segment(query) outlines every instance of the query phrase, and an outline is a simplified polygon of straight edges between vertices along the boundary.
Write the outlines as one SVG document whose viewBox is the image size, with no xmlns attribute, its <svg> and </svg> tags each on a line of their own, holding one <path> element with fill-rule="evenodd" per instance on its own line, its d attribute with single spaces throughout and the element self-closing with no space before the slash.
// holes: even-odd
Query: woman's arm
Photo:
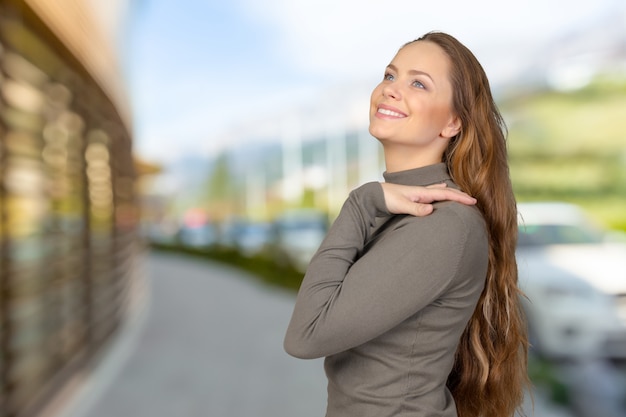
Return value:
<svg viewBox="0 0 626 417">
<path fill-rule="evenodd" d="M 390 199 L 411 199 L 419 197 L 423 201 L 433 201 L 449 194 L 450 189 L 420 187 L 417 196 L 400 197 L 409 187 L 386 187 L 376 183 L 368 183 L 351 193 L 321 246 L 309 265 L 296 300 L 296 305 L 285 337 L 285 350 L 294 356 L 305 358 L 326 356 L 364 343 L 396 325 L 422 308 L 439 295 L 453 278 L 468 234 L 464 222 L 449 209 L 437 215 L 438 220 L 409 222 L 403 227 L 393 231 L 393 238 L 381 239 L 363 256 L 363 249 L 377 215 L 390 215 L 385 199 L 389 194 L 382 189 L 392 192 Z M 453 197 L 467 199 L 464 195 L 455 193 Z"/>
</svg>

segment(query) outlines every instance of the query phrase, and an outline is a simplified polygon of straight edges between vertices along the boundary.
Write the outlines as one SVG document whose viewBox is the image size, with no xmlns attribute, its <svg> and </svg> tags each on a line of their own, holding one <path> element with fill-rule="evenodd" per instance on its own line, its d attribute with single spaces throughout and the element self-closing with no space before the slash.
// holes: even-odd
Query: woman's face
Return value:
<svg viewBox="0 0 626 417">
<path fill-rule="evenodd" d="M 407 150 L 434 150 L 442 155 L 447 144 L 447 139 L 455 135 L 460 130 L 460 123 L 452 110 L 452 88 L 449 78 L 449 58 L 437 44 L 427 41 L 418 41 L 407 45 L 400 50 L 386 69 L 384 79 L 372 92 L 370 111 L 370 133 L 385 145 L 401 145 Z"/>
</svg>

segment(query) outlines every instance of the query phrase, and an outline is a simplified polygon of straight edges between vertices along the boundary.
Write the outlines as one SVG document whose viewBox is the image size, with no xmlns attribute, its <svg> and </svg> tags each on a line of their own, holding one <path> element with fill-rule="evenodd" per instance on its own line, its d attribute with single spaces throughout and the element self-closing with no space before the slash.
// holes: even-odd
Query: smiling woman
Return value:
<svg viewBox="0 0 626 417">
<path fill-rule="evenodd" d="M 294 356 L 304 358 L 325 357 L 328 392 L 327 416 L 380 416 L 511 417 L 521 405 L 528 380 L 526 369 L 527 336 L 520 303 L 515 254 L 517 231 L 516 205 L 508 173 L 504 124 L 492 98 L 486 75 L 473 54 L 452 36 L 435 31 L 403 46 L 386 68 L 382 82 L 371 92 L 370 133 L 383 144 L 386 166 L 385 183 L 367 183 L 352 191 L 305 273 L 285 339 L 285 349 Z M 462 190 L 477 198 L 469 198 Z"/>
</svg>

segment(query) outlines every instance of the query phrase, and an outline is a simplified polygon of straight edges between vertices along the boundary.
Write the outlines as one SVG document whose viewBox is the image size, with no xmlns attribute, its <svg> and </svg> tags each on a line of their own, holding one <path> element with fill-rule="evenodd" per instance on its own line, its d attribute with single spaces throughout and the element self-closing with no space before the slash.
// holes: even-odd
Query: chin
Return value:
<svg viewBox="0 0 626 417">
<path fill-rule="evenodd" d="M 381 129 L 379 125 L 378 128 L 375 124 L 370 122 L 369 129 L 368 128 L 370 135 L 380 140 L 381 140 L 389 135 L 384 133 L 384 129 Z"/>
<path fill-rule="evenodd" d="M 369 131 L 370 135 L 372 136 L 381 142 L 383 142 L 388 141 L 393 139 L 393 135 L 388 132 L 386 132 L 382 129 L 374 129 L 370 128 Z"/>
</svg>

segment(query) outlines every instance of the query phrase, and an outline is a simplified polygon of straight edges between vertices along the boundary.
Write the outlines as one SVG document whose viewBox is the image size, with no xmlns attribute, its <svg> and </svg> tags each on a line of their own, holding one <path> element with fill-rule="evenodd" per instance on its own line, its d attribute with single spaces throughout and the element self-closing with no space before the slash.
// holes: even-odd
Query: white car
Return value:
<svg viewBox="0 0 626 417">
<path fill-rule="evenodd" d="M 519 237 L 517 253 L 520 286 L 528 298 L 525 302 L 532 341 L 538 351 L 544 354 L 557 357 L 594 356 L 626 358 L 626 312 L 622 303 L 626 296 L 626 244 L 606 241 L 605 232 L 593 225 L 583 211 L 575 205 L 564 203 L 541 202 L 537 203 L 519 203 Z"/>
</svg>

